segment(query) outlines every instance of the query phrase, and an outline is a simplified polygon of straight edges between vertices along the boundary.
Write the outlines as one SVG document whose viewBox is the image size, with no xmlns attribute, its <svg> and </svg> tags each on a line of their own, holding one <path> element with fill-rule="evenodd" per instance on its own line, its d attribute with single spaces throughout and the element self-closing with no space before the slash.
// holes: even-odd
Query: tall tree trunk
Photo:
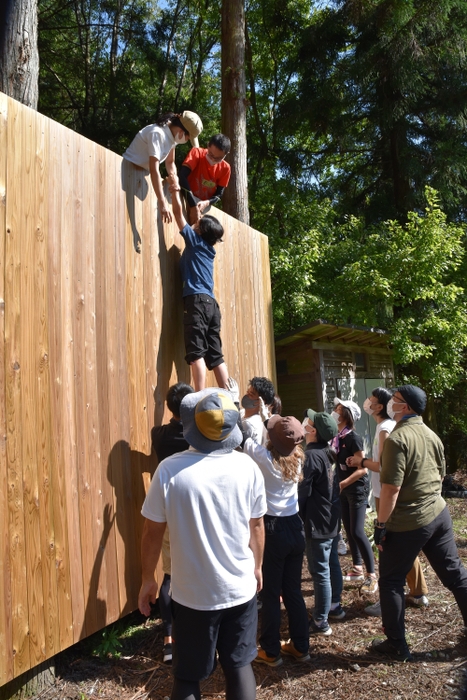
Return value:
<svg viewBox="0 0 467 700">
<path fill-rule="evenodd" d="M 223 196 L 223 209 L 230 215 L 247 224 L 249 224 L 247 166 L 246 113 L 245 50 L 245 25 L 244 0 L 222 0 L 222 59 L 221 63 L 222 79 L 222 131 L 231 139 L 232 147 L 228 159 L 232 170 L 230 183 Z"/>
<path fill-rule="evenodd" d="M 37 40 L 37 0 L 3 0 L 0 4 L 0 90 L 24 104 L 37 110 L 38 91 L 39 58 Z"/>
</svg>

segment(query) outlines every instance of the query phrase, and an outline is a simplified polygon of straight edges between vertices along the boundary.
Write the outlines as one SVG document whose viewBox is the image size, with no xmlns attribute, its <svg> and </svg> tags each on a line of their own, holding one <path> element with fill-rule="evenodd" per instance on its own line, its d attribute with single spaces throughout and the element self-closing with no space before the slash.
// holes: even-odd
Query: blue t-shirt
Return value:
<svg viewBox="0 0 467 700">
<path fill-rule="evenodd" d="M 205 242 L 202 237 L 198 234 L 187 223 L 180 233 L 185 241 L 185 249 L 181 257 L 180 264 L 183 283 L 182 297 L 197 294 L 206 294 L 213 297 L 213 290 L 214 286 L 213 277 L 213 270 L 214 260 L 216 253 L 213 246 Z"/>
</svg>

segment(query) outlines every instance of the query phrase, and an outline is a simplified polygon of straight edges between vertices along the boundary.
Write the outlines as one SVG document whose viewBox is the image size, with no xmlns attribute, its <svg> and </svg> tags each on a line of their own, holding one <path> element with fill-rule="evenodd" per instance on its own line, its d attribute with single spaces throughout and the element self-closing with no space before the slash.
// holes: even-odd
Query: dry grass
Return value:
<svg viewBox="0 0 467 700">
<path fill-rule="evenodd" d="M 381 634 L 380 618 L 369 618 L 363 613 L 364 606 L 375 601 L 359 597 L 357 586 L 345 586 L 343 601 L 348 616 L 341 622 L 333 623 L 333 635 L 327 638 L 311 639 L 312 660 L 302 665 L 288 659 L 276 669 L 254 664 L 258 700 L 359 700 L 380 698 L 397 700 L 417 698 L 438 700 L 459 697 L 464 669 L 467 665 L 467 643 L 462 620 L 452 595 L 444 589 L 422 555 L 421 559 L 429 588 L 430 607 L 425 610 L 409 608 L 406 613 L 408 641 L 415 658 L 414 662 L 405 664 L 386 662 L 369 651 L 368 646 L 373 638 Z M 92 655 L 92 641 L 86 640 L 57 657 L 57 681 L 54 687 L 40 695 L 43 700 L 89 700 L 93 698 L 127 700 L 163 699 L 171 694 L 171 670 L 161 663 L 162 629 L 160 621 L 156 619 L 141 624 L 136 614 L 126 620 L 132 624 L 130 636 L 122 637 L 123 649 L 121 658 L 102 661 Z M 460 554 L 467 562 L 467 501 L 453 499 L 448 503 L 455 520 Z M 218 669 L 202 687 L 202 698 L 225 698 L 222 670 Z M 303 589 L 308 609 L 313 606 L 312 583 L 308 573 L 304 568 Z M 285 613 L 283 619 L 283 637 L 288 638 Z"/>
</svg>

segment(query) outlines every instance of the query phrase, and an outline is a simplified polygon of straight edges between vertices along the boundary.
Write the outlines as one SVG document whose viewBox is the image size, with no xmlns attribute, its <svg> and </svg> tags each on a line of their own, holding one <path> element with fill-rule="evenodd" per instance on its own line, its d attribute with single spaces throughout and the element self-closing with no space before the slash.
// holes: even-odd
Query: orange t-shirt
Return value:
<svg viewBox="0 0 467 700">
<path fill-rule="evenodd" d="M 201 200 L 207 200 L 214 196 L 216 191 L 217 187 L 226 187 L 229 181 L 231 168 L 229 164 L 224 161 L 211 166 L 206 159 L 207 148 L 192 148 L 183 163 L 186 166 L 191 170 L 188 180 L 192 193 Z"/>
</svg>

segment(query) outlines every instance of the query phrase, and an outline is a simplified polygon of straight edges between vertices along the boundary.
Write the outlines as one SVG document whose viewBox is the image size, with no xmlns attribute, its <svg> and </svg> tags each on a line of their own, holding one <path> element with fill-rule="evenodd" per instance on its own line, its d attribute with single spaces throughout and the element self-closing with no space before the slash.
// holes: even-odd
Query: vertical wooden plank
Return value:
<svg viewBox="0 0 467 700">
<path fill-rule="evenodd" d="M 90 231 L 92 223 L 89 219 L 89 212 L 86 207 L 86 184 L 92 177 L 92 173 L 87 172 L 87 141 L 76 135 L 73 139 L 75 154 L 73 190 L 73 218 L 74 225 L 72 245 L 73 257 L 73 342 L 74 363 L 76 435 L 77 449 L 77 477 L 82 569 L 82 576 L 85 608 L 84 619 L 80 621 L 81 636 L 86 636 L 96 629 L 97 611 L 97 600 L 95 595 L 90 595 L 89 587 L 94 561 L 94 550 L 92 538 L 93 524 L 92 490 L 90 474 L 91 469 L 90 462 L 92 458 L 88 444 L 86 378 L 86 324 L 89 313 L 88 308 L 90 302 L 86 282 L 86 269 L 88 249 L 93 240 Z"/>
<path fill-rule="evenodd" d="M 144 315 L 142 290 L 143 286 L 143 256 L 134 250 L 132 230 L 128 227 L 126 233 L 126 291 L 128 315 L 126 320 L 127 324 L 127 341 L 130 399 L 130 446 L 145 452 L 148 446 L 147 429 L 147 413 L 145 385 L 145 377 L 146 367 L 144 342 L 140 342 L 144 337 Z M 142 231 L 143 207 L 141 192 L 144 179 L 142 175 L 143 171 L 131 168 L 132 176 L 130 186 L 134 202 L 134 212 L 137 231 Z M 146 252 L 148 247 L 145 240 Z"/>
<path fill-rule="evenodd" d="M 48 331 L 50 380 L 50 409 L 51 473 L 50 480 L 53 505 L 55 571 L 56 575 L 58 620 L 58 648 L 63 650 L 73 643 L 72 582 L 70 571 L 70 552 L 78 551 L 68 546 L 67 508 L 66 491 L 71 475 L 66 472 L 73 463 L 66 460 L 67 453 L 71 456 L 69 447 L 71 424 L 68 406 L 73 403 L 66 391 L 66 343 L 63 337 L 63 325 L 70 314 L 66 293 L 62 287 L 62 240 L 66 240 L 66 226 L 69 216 L 64 220 L 63 214 L 69 204 L 70 172 L 68 131 L 51 120 L 47 120 L 49 134 L 48 171 L 48 225 L 47 246 L 48 270 L 47 281 Z M 73 513 L 73 504 L 70 500 L 70 512 Z M 75 576 L 74 586 L 80 579 Z"/>
<path fill-rule="evenodd" d="M 85 172 L 83 210 L 86 232 L 84 277 L 85 299 L 84 311 L 85 327 L 85 378 L 86 424 L 88 458 L 87 462 L 89 470 L 87 477 L 90 489 L 91 520 L 89 529 L 84 533 L 87 541 L 92 547 L 92 566 L 87 587 L 88 602 L 92 599 L 96 617 L 93 626 L 86 621 L 87 634 L 102 628 L 106 624 L 105 577 L 100 576 L 103 563 L 100 546 L 103 533 L 103 495 L 101 486 L 102 470 L 99 429 L 99 420 L 100 408 L 98 399 L 96 312 L 96 151 L 99 146 L 86 139 L 84 143 L 85 161 Z"/>
<path fill-rule="evenodd" d="M 267 356 L 265 361 L 269 367 L 270 377 L 277 388 L 277 380 L 275 352 L 272 300 L 272 293 L 270 271 L 270 264 L 268 240 L 266 235 L 260 233 L 261 257 L 262 285 L 262 300 L 264 308 L 264 316 L 266 321 L 264 332 L 264 346 L 267 352 Z"/>
<path fill-rule="evenodd" d="M 111 443 L 109 417 L 111 409 L 110 404 L 109 370 L 115 361 L 115 306 L 113 302 L 115 258 L 115 209 L 116 193 L 113 179 L 107 176 L 115 165 L 115 158 L 110 158 L 111 154 L 102 147 L 96 147 L 96 226 L 95 249 L 96 281 L 96 358 L 97 380 L 97 403 L 99 431 L 100 473 L 102 495 L 101 536 L 94 566 L 98 580 L 97 593 L 99 604 L 105 606 L 105 621 L 107 625 L 119 617 L 119 604 L 117 558 L 115 535 L 115 516 L 112 484 L 108 477 Z"/>
<path fill-rule="evenodd" d="M 36 128 L 36 135 L 34 147 L 35 193 L 34 218 L 34 286 L 34 361 L 37 405 L 35 435 L 36 440 L 37 478 L 38 488 L 41 550 L 40 549 L 43 596 L 44 653 L 46 658 L 53 656 L 59 649 L 59 624 L 57 596 L 53 503 L 55 495 L 51 490 L 52 469 L 51 446 L 49 357 L 47 283 L 48 271 L 47 254 L 48 232 L 48 196 L 47 187 L 49 175 L 49 153 L 48 120 L 40 114 L 35 114 Z"/>
<path fill-rule="evenodd" d="M 24 181 L 23 164 L 23 131 L 21 127 L 22 106 L 12 100 L 8 100 L 7 143 L 15 143 L 14 151 L 9 149 L 7 177 L 6 244 L 5 249 L 6 272 L 5 277 L 5 340 L 7 451 L 9 527 L 11 584 L 12 651 L 14 662 L 14 676 L 31 668 L 29 643 L 28 600 L 29 590 L 26 566 L 25 523 L 23 483 L 22 407 L 21 384 L 22 380 L 21 327 L 21 284 L 22 262 L 21 221 L 22 192 L 16 183 Z"/>
<path fill-rule="evenodd" d="M 6 246 L 6 219 L 7 213 L 6 194 L 8 141 L 7 136 L 8 102 L 6 95 L 0 92 L 0 686 L 13 678 L 12 632 L 10 558 L 7 455 L 6 446 L 7 427 L 6 423 L 7 359 L 5 337 Z"/>
<path fill-rule="evenodd" d="M 131 482 L 130 439 L 131 432 L 130 415 L 131 417 L 128 358 L 127 317 L 130 312 L 126 292 L 126 257 L 134 252 L 126 202 L 126 198 L 132 185 L 131 168 L 123 168 L 123 189 L 118 177 L 119 173 L 115 169 L 117 198 L 116 207 L 116 221 L 115 240 L 116 258 L 115 281 L 115 306 L 117 310 L 117 369 L 115 377 L 117 386 L 113 388 L 113 393 L 117 398 L 119 409 L 117 432 L 112 443 L 110 470 L 114 487 L 114 502 L 117 524 L 116 540 L 117 550 L 120 610 L 124 615 L 131 610 L 131 602 L 137 594 L 137 583 L 131 569 L 133 558 L 132 550 L 135 546 L 135 529 L 133 501 Z"/>
<path fill-rule="evenodd" d="M 36 322 L 35 276 L 36 230 L 37 184 L 35 155 L 37 132 L 37 121 L 35 111 L 21 107 L 21 136 L 23 144 L 22 177 L 22 200 L 20 216 L 21 228 L 21 257 L 22 261 L 21 286 L 21 343 L 22 363 L 21 406 L 24 503 L 26 555 L 28 586 L 29 639 L 31 662 L 31 667 L 39 664 L 46 659 L 44 617 L 44 597 L 42 577 L 41 527 L 38 464 L 36 433 L 39 418 L 38 414 L 36 336 L 37 327 Z"/>
<path fill-rule="evenodd" d="M 63 451 L 67 525 L 67 553 L 70 572 L 70 583 L 72 610 L 72 627 L 73 641 L 77 642 L 83 633 L 85 607 L 81 545 L 80 522 L 79 453 L 83 446 L 78 443 L 78 435 L 76 414 L 78 400 L 76 395 L 79 379 L 75 374 L 75 349 L 78 340 L 75 336 L 75 318 L 81 309 L 75 298 L 74 261 L 74 243 L 76 235 L 81 245 L 81 230 L 78 225 L 81 220 L 81 201 L 76 199 L 75 179 L 80 178 L 76 170 L 79 159 L 79 147 L 80 139 L 70 130 L 64 129 L 60 137 L 61 145 L 61 169 L 60 178 L 62 194 L 60 210 L 61 268 L 61 299 L 62 309 L 60 321 L 60 341 L 63 352 L 63 373 L 61 377 L 60 406 L 62 417 L 58 425 L 61 429 L 60 437 Z"/>
<path fill-rule="evenodd" d="M 238 231 L 235 226 L 235 220 L 219 211 L 218 217 L 223 225 L 225 232 L 222 243 L 217 245 L 215 276 L 216 284 L 215 294 L 221 309 L 222 318 L 221 333 L 224 354 L 229 373 L 237 380 L 241 390 L 245 382 L 239 358 L 240 350 L 238 321 L 236 310 L 239 302 L 235 283 L 236 275 L 236 261 L 235 250 L 238 244 Z M 248 308 L 244 308 L 244 314 L 248 315 Z"/>
</svg>

